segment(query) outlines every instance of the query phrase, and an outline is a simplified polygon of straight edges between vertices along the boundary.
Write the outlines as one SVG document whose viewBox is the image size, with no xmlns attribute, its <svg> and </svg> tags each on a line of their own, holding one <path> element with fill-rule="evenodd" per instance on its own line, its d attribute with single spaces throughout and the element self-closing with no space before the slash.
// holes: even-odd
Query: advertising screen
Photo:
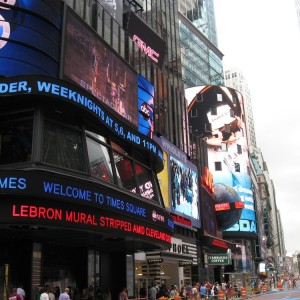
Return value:
<svg viewBox="0 0 300 300">
<path fill-rule="evenodd" d="M 65 41 L 63 69 L 63 76 L 68 79 L 76 83 L 112 109 L 128 121 L 132 123 L 137 129 L 138 125 L 137 96 L 138 85 L 136 72 L 129 67 L 107 44 L 90 28 L 85 24 L 69 9 L 67 15 L 65 33 Z"/>
<path fill-rule="evenodd" d="M 157 229 L 171 235 L 174 226 L 171 218 L 165 210 L 161 207 L 155 206 L 148 203 L 114 190 L 101 185 L 95 185 L 85 181 L 80 181 L 60 175 L 43 174 L 36 172 L 30 172 L 15 170 L 13 171 L 0 171 L 0 195 L 3 200 L 3 195 L 14 198 L 23 199 L 21 203 L 25 204 L 30 198 L 38 199 L 33 208 L 34 212 L 41 209 L 45 213 L 44 202 L 49 203 L 49 207 L 53 210 L 62 212 L 63 208 L 74 210 L 79 210 L 84 218 L 82 223 L 87 224 L 95 223 L 95 216 L 102 214 L 113 216 L 118 219 L 123 219 L 133 222 L 133 221 L 150 226 L 151 225 Z M 26 204 L 26 213 L 30 207 Z M 6 202 L 12 204 L 14 200 Z M 36 219 L 42 219 L 36 215 Z M 46 221 L 50 219 L 43 217 Z M 64 221 L 61 217 L 59 221 Z M 1 221 L 4 218 L 0 217 Z M 91 211 L 93 216 L 91 218 Z M 30 217 L 27 213 L 29 219 Z"/>
<path fill-rule="evenodd" d="M 226 195 L 222 202 L 234 202 L 243 201 L 244 205 L 238 222 L 224 230 L 223 233 L 256 233 L 256 221 L 252 188 L 252 184 L 249 172 L 249 161 L 246 126 L 244 120 L 244 105 L 242 95 L 234 89 L 216 86 L 189 88 L 186 94 L 189 104 L 189 120 L 193 130 L 197 130 L 206 137 L 208 156 L 209 169 L 214 179 L 215 199 L 217 203 L 220 199 L 217 198 Z M 233 219 L 238 210 L 230 210 L 226 216 L 228 223 Z"/>
<path fill-rule="evenodd" d="M 160 144 L 167 157 L 167 163 L 165 162 L 164 170 L 158 174 L 158 177 L 161 188 L 166 193 L 163 193 L 163 197 L 166 209 L 173 214 L 178 215 L 191 220 L 191 225 L 200 228 L 200 216 L 199 197 L 198 174 L 196 166 L 187 160 L 186 154 L 163 137 L 153 139 Z M 177 221 L 175 217 L 173 221 Z"/>
<path fill-rule="evenodd" d="M 153 134 L 154 126 L 153 114 L 154 106 L 154 86 L 142 76 L 140 74 L 138 77 L 138 113 L 139 111 L 138 118 L 138 125 L 139 123 L 138 130 L 139 132 L 151 138 L 152 138 Z"/>
<path fill-rule="evenodd" d="M 34 74 L 54 76 L 58 76 L 58 64 L 60 56 L 60 50 L 61 42 L 60 42 L 62 18 L 62 1 L 43 1 L 39 0 L 25 1 L 11 1 L 0 1 L 0 76 L 14 76 L 26 74 Z"/>
</svg>

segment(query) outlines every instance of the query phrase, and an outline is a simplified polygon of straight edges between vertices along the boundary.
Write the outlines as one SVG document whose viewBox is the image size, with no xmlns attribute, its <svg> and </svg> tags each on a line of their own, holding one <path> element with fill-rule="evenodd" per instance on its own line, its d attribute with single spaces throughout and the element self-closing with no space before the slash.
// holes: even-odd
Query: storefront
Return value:
<svg viewBox="0 0 300 300">
<path fill-rule="evenodd" d="M 158 251 L 153 251 L 145 253 L 135 253 L 135 272 L 137 292 L 138 293 L 138 287 L 151 287 L 155 282 L 158 286 L 165 285 L 170 288 L 172 285 L 176 285 L 179 291 L 181 286 L 193 282 L 192 273 L 192 267 L 197 265 L 197 252 L 196 241 L 193 242 L 172 237 L 171 242 L 171 246 L 168 250 Z"/>
</svg>

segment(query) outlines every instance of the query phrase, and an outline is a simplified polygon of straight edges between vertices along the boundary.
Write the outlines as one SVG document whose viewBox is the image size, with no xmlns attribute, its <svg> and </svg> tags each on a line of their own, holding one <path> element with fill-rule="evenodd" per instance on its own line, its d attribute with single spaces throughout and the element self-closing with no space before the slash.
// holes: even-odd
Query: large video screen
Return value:
<svg viewBox="0 0 300 300">
<path fill-rule="evenodd" d="M 68 8 L 67 15 L 65 33 L 65 41 L 63 69 L 63 76 L 73 81 L 96 97 L 100 101 L 108 106 L 128 121 L 138 127 L 137 94 L 138 87 L 137 78 L 137 73 L 126 64 L 100 37 Z"/>
<path fill-rule="evenodd" d="M 62 22 L 62 1 L 49 1 L 36 0 L 26 1 L 16 1 L 8 0 L 6 1 L 0 1 L 0 76 L 15 76 L 27 74 L 34 74 L 51 76 L 58 77 L 61 41 L 60 42 Z"/>
<path fill-rule="evenodd" d="M 153 110 L 154 112 L 154 86 L 142 76 L 140 74 L 138 77 L 138 113 L 139 111 L 138 118 L 138 131 L 143 134 L 151 138 L 152 138 L 154 129 Z"/>
<path fill-rule="evenodd" d="M 186 154 L 163 137 L 153 139 L 161 145 L 164 152 L 165 164 L 164 170 L 158 174 L 158 178 L 160 185 L 164 202 L 166 209 L 172 213 L 187 219 L 191 220 L 192 226 L 200 228 L 200 217 L 199 194 L 199 189 L 198 174 L 196 166 L 187 160 Z"/>
<path fill-rule="evenodd" d="M 257 233 L 255 210 L 250 173 L 246 125 L 245 122 L 243 96 L 237 91 L 231 88 L 216 86 L 207 86 L 191 88 L 186 91 L 186 96 L 189 103 L 189 122 L 193 130 L 196 130 L 206 138 L 207 145 L 209 170 L 213 175 L 215 188 L 219 188 L 217 195 L 224 195 L 226 191 L 231 190 L 235 193 L 227 193 L 228 197 L 227 202 L 231 202 L 237 200 L 244 202 L 244 207 L 239 221 L 232 226 L 224 231 L 224 233 L 229 232 L 244 233 Z M 232 217 L 228 215 L 229 220 Z"/>
</svg>

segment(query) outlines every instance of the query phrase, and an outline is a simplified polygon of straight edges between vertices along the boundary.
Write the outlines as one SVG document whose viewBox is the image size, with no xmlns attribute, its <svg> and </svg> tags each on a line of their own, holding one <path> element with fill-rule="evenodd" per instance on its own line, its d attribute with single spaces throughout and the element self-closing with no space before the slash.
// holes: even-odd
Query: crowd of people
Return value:
<svg viewBox="0 0 300 300">
<path fill-rule="evenodd" d="M 178 296 L 178 299 L 188 300 L 211 299 L 209 300 L 218 299 L 219 292 L 222 290 L 227 300 L 231 300 L 241 296 L 241 287 L 231 283 L 231 282 L 219 284 L 218 282 L 213 283 L 207 282 L 199 283 L 199 282 L 192 285 L 189 283 L 181 286 L 180 289 L 175 285 L 168 287 L 163 283 L 160 287 L 156 284 L 149 288 L 148 295 L 148 300 L 154 300 L 158 299 L 162 297 L 169 299 L 176 299 Z"/>
<path fill-rule="evenodd" d="M 100 288 L 96 289 L 92 286 L 82 289 L 82 290 L 76 287 L 69 286 L 61 290 L 58 286 L 52 287 L 48 285 L 40 286 L 36 290 L 34 299 L 37 300 L 111 300 L 111 295 L 110 290 L 106 288 L 102 289 Z M 19 288 L 13 288 L 7 300 L 26 300 L 26 295 L 25 291 L 21 285 Z M 129 300 L 125 296 L 126 289 L 124 289 L 120 292 L 122 292 L 123 297 L 119 297 L 119 300 Z"/>
</svg>

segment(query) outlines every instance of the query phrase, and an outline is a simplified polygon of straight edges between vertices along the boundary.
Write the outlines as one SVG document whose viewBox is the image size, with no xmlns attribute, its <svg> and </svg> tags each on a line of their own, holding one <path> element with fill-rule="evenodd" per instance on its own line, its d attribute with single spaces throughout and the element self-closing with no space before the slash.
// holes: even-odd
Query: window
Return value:
<svg viewBox="0 0 300 300">
<path fill-rule="evenodd" d="M 199 93 L 197 95 L 196 102 L 203 102 L 203 94 Z"/>
<path fill-rule="evenodd" d="M 136 187 L 137 187 L 133 170 L 132 162 L 130 159 L 116 151 L 113 151 L 113 155 L 115 167 L 116 167 L 117 175 L 118 182 L 120 186 L 135 193 L 136 191 Z"/>
<path fill-rule="evenodd" d="M 215 107 L 211 107 L 211 115 L 217 115 L 217 108 Z"/>
<path fill-rule="evenodd" d="M 215 171 L 222 171 L 222 163 L 220 162 L 215 162 Z"/>
<path fill-rule="evenodd" d="M 242 154 L 242 149 L 241 145 L 237 144 L 237 152 L 238 154 Z"/>
<path fill-rule="evenodd" d="M 82 136 L 82 132 L 78 130 L 72 129 L 46 120 L 44 126 L 44 131 L 42 151 L 42 161 L 49 164 L 65 168 L 70 169 L 81 171 L 86 171 L 85 165 Z"/>
<path fill-rule="evenodd" d="M 194 118 L 192 117 L 197 117 L 197 109 L 192 109 L 191 112 L 191 117 Z"/>
<path fill-rule="evenodd" d="M 228 151 L 227 143 L 225 142 L 221 142 L 221 150 L 224 151 Z"/>
<path fill-rule="evenodd" d="M 233 109 L 230 109 L 230 117 L 235 118 L 235 113 Z"/>
<path fill-rule="evenodd" d="M 0 116 L 0 165 L 27 162 L 31 160 L 32 150 L 33 126 L 33 112 L 23 112 L 21 113 L 9 114 L 4 116 Z"/>
<path fill-rule="evenodd" d="M 240 172 L 240 164 L 238 163 L 234 163 L 235 171 L 236 172 Z"/>
<path fill-rule="evenodd" d="M 230 125 L 229 124 L 225 124 L 225 131 L 226 133 L 230 133 Z"/>
<path fill-rule="evenodd" d="M 95 140 L 91 139 L 92 138 L 87 137 L 87 145 L 88 153 L 90 168 L 91 176 L 93 177 L 107 182 L 114 183 L 114 181 L 108 148 L 103 145 Z"/>
<path fill-rule="evenodd" d="M 217 94 L 217 101 L 222 102 L 223 101 L 223 97 L 222 94 Z"/>
<path fill-rule="evenodd" d="M 210 123 L 206 123 L 205 126 L 205 132 L 211 132 L 212 130 L 211 124 Z"/>
</svg>

